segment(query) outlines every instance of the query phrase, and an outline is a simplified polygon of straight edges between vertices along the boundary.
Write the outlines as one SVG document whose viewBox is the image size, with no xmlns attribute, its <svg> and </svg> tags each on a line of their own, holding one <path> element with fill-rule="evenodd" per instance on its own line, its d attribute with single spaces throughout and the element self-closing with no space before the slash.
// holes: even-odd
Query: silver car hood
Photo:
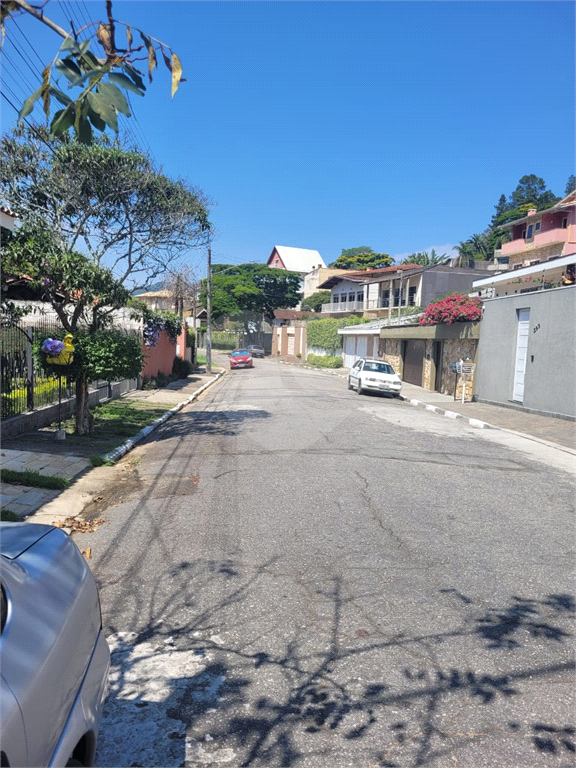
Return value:
<svg viewBox="0 0 576 768">
<path fill-rule="evenodd" d="M 54 530 L 53 526 L 23 522 L 14 523 L 10 522 L 2 522 L 0 525 L 0 554 L 5 557 L 12 560 L 17 558 L 24 552 L 32 546 L 43 537 Z"/>
</svg>

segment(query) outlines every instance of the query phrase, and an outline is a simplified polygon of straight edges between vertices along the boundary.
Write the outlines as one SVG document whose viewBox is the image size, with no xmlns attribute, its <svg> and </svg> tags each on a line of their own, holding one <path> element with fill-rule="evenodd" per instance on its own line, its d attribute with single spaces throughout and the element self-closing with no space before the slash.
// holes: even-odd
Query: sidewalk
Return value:
<svg viewBox="0 0 576 768">
<path fill-rule="evenodd" d="M 55 439 L 55 427 L 49 427 L 32 431 L 4 440 L 0 452 L 0 468 L 21 471 L 32 470 L 44 475 L 63 477 L 73 481 L 73 485 L 65 491 L 2 483 L 0 490 L 0 508 L 9 510 L 21 518 L 28 517 L 50 503 L 56 501 L 60 495 L 70 491 L 74 484 L 90 471 L 95 472 L 89 459 L 95 452 L 93 448 L 80 448 Z M 162 417 L 113 452 L 115 460 L 132 448 L 135 444 L 169 418 L 182 407 L 191 402 L 202 391 L 222 376 L 222 367 L 214 366 L 212 375 L 200 370 L 184 379 L 173 382 L 166 387 L 156 390 L 138 390 L 127 393 L 122 399 L 138 400 L 171 406 Z M 66 518 L 72 511 L 67 507 L 61 516 Z"/>
</svg>

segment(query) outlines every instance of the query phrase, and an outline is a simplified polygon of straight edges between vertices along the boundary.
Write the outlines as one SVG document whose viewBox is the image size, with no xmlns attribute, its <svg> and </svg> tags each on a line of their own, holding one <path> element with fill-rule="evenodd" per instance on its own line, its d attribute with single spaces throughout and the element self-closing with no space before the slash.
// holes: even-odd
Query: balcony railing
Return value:
<svg viewBox="0 0 576 768">
<path fill-rule="evenodd" d="M 569 228 L 561 228 L 557 227 L 552 229 L 543 231 L 538 231 L 530 238 L 519 238 L 502 244 L 501 249 L 502 256 L 507 256 L 521 252 L 529 251 L 547 245 L 569 241 Z"/>
<path fill-rule="evenodd" d="M 322 305 L 322 312 L 326 313 L 349 312 L 363 311 L 364 307 L 364 302 L 360 301 L 355 301 L 353 302 L 347 302 L 329 303 Z"/>
</svg>

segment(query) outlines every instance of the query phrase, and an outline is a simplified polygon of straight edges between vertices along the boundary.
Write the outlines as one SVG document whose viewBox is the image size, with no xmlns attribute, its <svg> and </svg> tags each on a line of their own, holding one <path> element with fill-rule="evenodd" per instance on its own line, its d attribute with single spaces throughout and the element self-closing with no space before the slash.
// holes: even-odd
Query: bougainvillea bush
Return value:
<svg viewBox="0 0 576 768">
<path fill-rule="evenodd" d="M 455 322 L 470 322 L 480 320 L 482 315 L 481 302 L 479 298 L 472 298 L 466 295 L 453 294 L 434 301 L 428 305 L 419 321 L 419 325 L 447 324 L 451 324 Z"/>
</svg>

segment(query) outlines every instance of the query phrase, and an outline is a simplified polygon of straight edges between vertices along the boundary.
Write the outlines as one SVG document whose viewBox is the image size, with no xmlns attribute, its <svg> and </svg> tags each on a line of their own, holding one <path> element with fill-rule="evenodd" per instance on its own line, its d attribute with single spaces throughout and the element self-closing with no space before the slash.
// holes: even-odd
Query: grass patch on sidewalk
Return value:
<svg viewBox="0 0 576 768">
<path fill-rule="evenodd" d="M 27 470 L 19 471 L 7 469 L 0 469 L 0 479 L 4 482 L 12 484 L 59 490 L 67 488 L 70 484 L 70 480 L 63 477 L 43 475 L 37 471 Z"/>
<path fill-rule="evenodd" d="M 22 519 L 15 513 L 8 509 L 0 509 L 0 521 L 7 522 L 20 522 Z"/>
<path fill-rule="evenodd" d="M 149 403 L 144 400 L 128 399 L 122 398 L 106 402 L 91 409 L 94 419 L 94 429 L 90 435 L 74 435 L 75 422 L 73 418 L 66 420 L 62 425 L 66 432 L 66 443 L 72 446 L 90 446 L 97 450 L 93 452 L 105 453 L 124 443 L 127 439 L 136 435 L 140 430 L 154 422 L 174 406 L 170 404 Z"/>
</svg>

